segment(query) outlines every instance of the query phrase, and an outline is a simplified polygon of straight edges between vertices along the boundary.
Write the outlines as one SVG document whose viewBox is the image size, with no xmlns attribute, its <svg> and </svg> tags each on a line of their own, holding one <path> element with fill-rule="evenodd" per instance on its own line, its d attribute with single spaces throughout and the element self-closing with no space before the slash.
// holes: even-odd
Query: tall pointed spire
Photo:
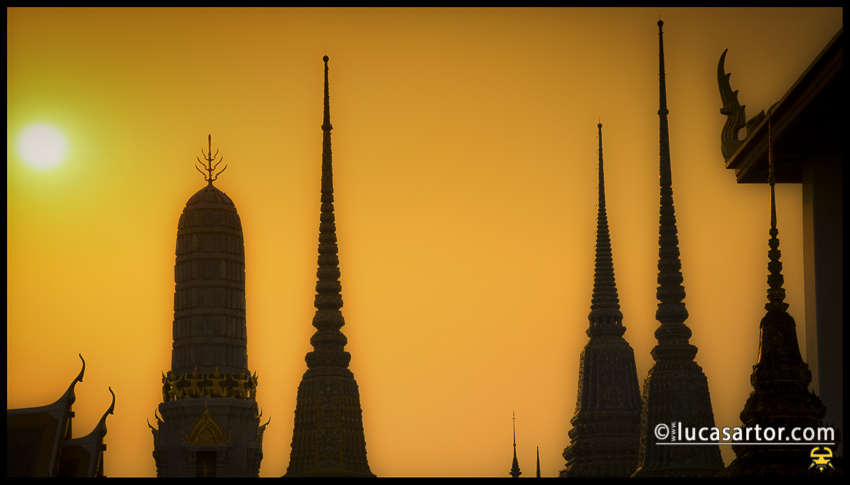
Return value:
<svg viewBox="0 0 850 485">
<path fill-rule="evenodd" d="M 770 112 L 768 118 L 769 179 L 770 190 L 770 218 L 769 241 L 766 315 L 761 320 L 758 362 L 753 368 L 751 379 L 753 389 L 739 417 L 746 428 L 799 429 L 822 427 L 826 408 L 817 396 L 807 390 L 811 380 L 811 373 L 806 363 L 802 360 L 796 335 L 796 322 L 787 311 L 788 304 L 784 302 L 785 291 L 782 287 L 784 280 L 781 269 L 775 198 L 775 180 Z M 824 476 L 824 469 L 809 468 L 798 464 L 811 462 L 811 447 L 776 446 L 769 442 L 766 446 L 754 445 L 732 445 L 736 458 L 725 471 L 724 475 L 737 477 L 748 476 Z M 839 437 L 834 435 L 831 440 L 837 446 Z M 833 469 L 826 475 L 833 476 Z"/>
<path fill-rule="evenodd" d="M 655 333 L 658 344 L 652 349 L 651 354 L 655 362 L 644 382 L 642 401 L 640 455 L 636 476 L 685 477 L 694 476 L 713 476 L 722 469 L 723 465 L 718 445 L 694 446 L 674 445 L 660 446 L 653 432 L 657 425 L 678 422 L 690 428 L 715 427 L 707 380 L 701 368 L 694 360 L 698 349 L 689 343 L 692 331 L 683 323 L 689 317 L 684 301 L 685 294 L 682 275 L 675 214 L 674 210 L 666 92 L 666 80 L 663 45 L 663 22 L 659 19 L 659 74 L 660 202 L 658 278 L 656 319 L 661 323 Z"/>
<path fill-rule="evenodd" d="M 620 336 L 624 334 L 625 329 L 622 325 L 623 315 L 620 310 L 618 295 L 615 281 L 611 245 L 607 217 L 604 180 L 604 172 L 602 148 L 602 126 L 601 121 L 598 125 L 598 207 L 595 270 L 593 293 L 589 317 L 590 325 L 587 332 L 591 338 L 597 335 L 613 335 Z"/>
<path fill-rule="evenodd" d="M 562 452 L 567 464 L 560 477 L 628 477 L 636 470 L 641 407 L 639 390 L 633 350 L 623 337 L 625 330 L 615 282 L 611 244 L 606 212 L 602 147 L 602 122 L 598 126 L 599 147 L 598 164 L 598 206 L 594 284 L 587 333 L 590 339 L 580 356 L 578 394 L 575 414 L 571 420 L 573 427 L 569 433 L 571 444 Z"/>
<path fill-rule="evenodd" d="M 298 388 L 291 456 L 286 476 L 373 476 L 367 461 L 358 386 L 349 368 L 350 354 L 344 350 L 347 340 L 340 330 L 345 323 L 340 309 L 343 305 L 341 294 L 340 274 L 333 202 L 333 188 L 328 73 L 328 56 L 323 56 L 325 66 L 321 202 L 316 293 L 314 304 L 317 310 L 312 323 L 317 330 L 310 340 L 314 349 L 304 357 L 308 367 Z"/>
<path fill-rule="evenodd" d="M 512 466 L 510 474 L 513 478 L 518 478 L 521 474 L 516 453 L 516 444 L 515 421 L 515 411 L 513 414 L 513 457 Z"/>
</svg>

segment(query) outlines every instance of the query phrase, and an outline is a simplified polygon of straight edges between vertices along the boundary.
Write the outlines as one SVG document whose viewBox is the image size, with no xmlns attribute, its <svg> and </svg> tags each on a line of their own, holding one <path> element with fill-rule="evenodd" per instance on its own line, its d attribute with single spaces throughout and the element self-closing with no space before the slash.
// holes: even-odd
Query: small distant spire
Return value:
<svg viewBox="0 0 850 485">
<path fill-rule="evenodd" d="M 519 478 L 521 472 L 518 463 L 516 452 L 515 424 L 515 412 L 513 412 L 513 457 L 512 467 L 510 473 L 513 478 Z"/>
<path fill-rule="evenodd" d="M 539 446 L 537 446 L 537 459 L 536 476 L 537 478 L 541 478 L 540 465 L 539 450 Z"/>
<path fill-rule="evenodd" d="M 206 164 L 198 158 L 198 162 L 202 165 L 207 173 L 206 175 L 196 164 L 196 168 L 203 176 L 210 186 L 225 169 L 226 171 L 227 165 L 219 172 L 214 176 L 212 174 L 220 163 L 223 161 L 223 157 L 213 165 L 214 162 L 219 150 L 217 150 L 215 155 L 211 155 L 211 135 L 208 135 L 208 150 L 205 155 L 203 150 L 201 150 L 205 160 Z"/>
</svg>

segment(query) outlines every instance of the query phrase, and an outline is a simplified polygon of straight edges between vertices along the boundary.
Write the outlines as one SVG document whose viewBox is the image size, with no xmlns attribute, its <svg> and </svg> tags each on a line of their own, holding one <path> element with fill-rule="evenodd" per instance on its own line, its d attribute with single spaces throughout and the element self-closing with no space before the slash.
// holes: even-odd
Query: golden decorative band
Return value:
<svg viewBox="0 0 850 485">
<path fill-rule="evenodd" d="M 167 376 L 162 374 L 162 390 L 163 402 L 190 397 L 234 397 L 244 399 L 256 400 L 258 377 L 256 373 L 251 374 L 247 369 L 243 369 L 238 375 L 230 374 L 220 374 L 217 366 L 214 373 L 206 374 L 198 373 L 197 366 L 192 374 L 177 375 L 170 371 Z"/>
</svg>

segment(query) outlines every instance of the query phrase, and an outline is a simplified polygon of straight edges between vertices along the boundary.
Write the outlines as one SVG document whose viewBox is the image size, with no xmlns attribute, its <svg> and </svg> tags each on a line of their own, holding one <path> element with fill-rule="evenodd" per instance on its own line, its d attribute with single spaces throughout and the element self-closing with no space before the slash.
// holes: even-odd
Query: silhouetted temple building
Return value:
<svg viewBox="0 0 850 485">
<path fill-rule="evenodd" d="M 92 431 L 84 437 L 72 438 L 72 419 L 75 415 L 71 408 L 76 399 L 74 390 L 77 382 L 82 382 L 85 370 L 85 362 L 80 354 L 82 369 L 63 395 L 54 403 L 38 407 L 14 409 L 7 409 L 7 477 L 104 477 L 104 453 L 106 446 L 103 442 L 107 432 L 106 421 L 107 415 L 113 414 L 115 403 L 115 394 L 109 389 L 112 396 L 112 403 Z"/>
<path fill-rule="evenodd" d="M 696 429 L 715 426 L 707 379 L 701 368 L 695 361 L 697 348 L 688 342 L 692 334 L 684 322 L 689 316 L 683 301 L 685 297 L 673 200 L 670 148 L 667 116 L 666 83 L 664 65 L 662 21 L 659 20 L 659 61 L 660 187 L 659 252 L 657 297 L 659 301 L 656 317 L 660 324 L 655 333 L 658 343 L 650 352 L 655 362 L 643 383 L 639 464 L 634 476 L 643 477 L 685 477 L 714 476 L 724 468 L 718 445 L 682 446 L 660 446 L 654 432 L 658 424 L 669 425 L 674 422 Z"/>
<path fill-rule="evenodd" d="M 805 298 L 806 359 L 812 375 L 812 387 L 827 408 L 825 422 L 843 431 L 843 194 L 844 86 L 841 81 L 843 62 L 843 29 L 840 29 L 788 91 L 770 109 L 770 126 L 763 110 L 749 121 L 730 84 L 730 75 L 724 72 L 725 51 L 721 56 L 717 70 L 718 82 L 723 106 L 720 111 L 727 119 L 721 133 L 721 148 L 727 169 L 734 170 L 737 183 L 767 183 L 771 149 L 775 173 L 775 183 L 802 183 L 803 212 L 803 251 Z M 739 139 L 738 131 L 746 127 L 745 139 Z M 843 454 L 843 445 L 839 445 L 837 454 Z"/>
<path fill-rule="evenodd" d="M 599 122 L 598 193 L 598 206 L 594 284 L 587 333 L 590 339 L 580 356 L 576 410 L 571 422 L 573 427 L 569 433 L 571 444 L 562 452 L 567 464 L 560 477 L 629 477 L 637 468 L 640 431 L 641 403 L 633 349 L 623 337 L 625 330 L 615 282 L 611 244 L 606 211 L 602 146 L 602 124 Z"/>
<path fill-rule="evenodd" d="M 231 199 L 212 184 L 220 172 L 213 177 L 215 156 L 207 153 L 204 167 L 208 184 L 189 199 L 179 220 L 176 250 L 172 365 L 167 374 L 162 376 L 162 396 L 156 428 L 150 425 L 154 441 L 154 455 L 158 477 L 257 477 L 262 459 L 262 438 L 267 423 L 261 426 L 256 398 L 258 377 L 248 369 L 244 242 L 240 218 Z"/>
<path fill-rule="evenodd" d="M 343 305 L 341 290 L 334 208 L 328 76 L 328 57 L 324 56 L 325 69 L 321 198 L 316 294 L 314 304 L 317 309 L 312 324 L 317 330 L 310 340 L 314 349 L 305 356 L 307 368 L 298 387 L 290 461 L 285 477 L 314 476 L 348 476 L 373 477 L 367 459 L 358 385 L 348 367 L 351 356 L 344 348 L 348 340 L 340 330 L 345 323 L 340 309 Z"/>
</svg>

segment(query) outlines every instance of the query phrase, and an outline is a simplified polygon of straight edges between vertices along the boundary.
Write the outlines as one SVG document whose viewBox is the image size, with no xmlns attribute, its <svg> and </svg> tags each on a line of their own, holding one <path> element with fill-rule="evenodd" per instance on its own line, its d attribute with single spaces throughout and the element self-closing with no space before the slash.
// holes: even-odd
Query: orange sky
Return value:
<svg viewBox="0 0 850 485">
<path fill-rule="evenodd" d="M 533 476 L 538 445 L 543 476 L 558 475 L 575 405 L 579 355 L 585 343 L 592 285 L 596 216 L 597 121 L 602 121 L 608 214 L 620 300 L 641 383 L 652 363 L 658 232 L 658 17 L 663 18 L 673 181 L 691 339 L 709 383 L 717 426 L 736 426 L 746 399 L 766 293 L 769 192 L 765 184 L 737 186 L 720 153 L 721 106 L 716 79 L 717 60 L 727 47 L 726 69 L 749 118 L 779 100 L 842 25 L 842 9 L 7 9 L 7 408 L 45 405 L 57 399 L 79 371 L 79 352 L 87 361 L 85 380 L 76 387 L 74 435 L 88 434 L 111 402 L 110 385 L 118 398 L 108 424 L 105 471 L 108 476 L 154 476 L 153 443 L 147 424 L 161 400 L 160 373 L 170 368 L 176 224 L 187 199 L 206 183 L 193 166 L 209 135 L 229 167 L 215 184 L 235 201 L 245 234 L 248 350 L 251 369 L 259 374 L 258 404 L 271 421 L 265 435 L 261 476 L 281 476 L 288 465 L 297 387 L 311 346 L 319 209 L 323 55 L 329 55 L 336 210 L 348 352 L 360 390 L 369 463 L 376 476 L 507 476 L 511 465 L 511 412 L 516 411 L 518 459 L 525 476 Z M 800 185 L 779 185 L 776 192 L 786 297 L 805 353 Z M 16 153 L 13 142 L 26 125 L 48 121 L 67 135 L 71 153 L 62 164 L 46 172 L 27 167 Z"/>
</svg>

